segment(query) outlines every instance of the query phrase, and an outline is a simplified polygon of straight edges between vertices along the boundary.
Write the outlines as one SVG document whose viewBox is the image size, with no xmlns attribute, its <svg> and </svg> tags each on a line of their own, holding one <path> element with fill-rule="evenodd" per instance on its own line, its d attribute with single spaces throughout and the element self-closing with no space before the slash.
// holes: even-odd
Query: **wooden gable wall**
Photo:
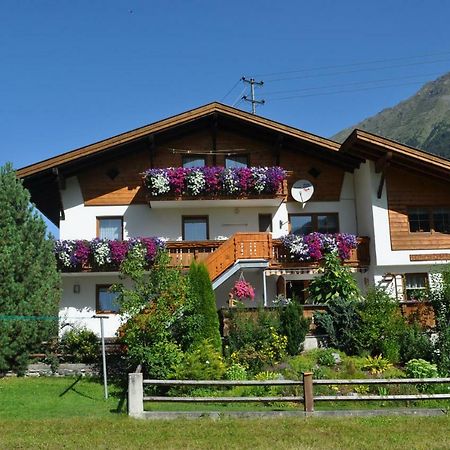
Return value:
<svg viewBox="0 0 450 450">
<path fill-rule="evenodd" d="M 163 139 L 157 139 L 153 150 L 148 140 L 130 145 L 125 153 L 113 158 L 106 158 L 96 165 L 86 168 L 79 173 L 79 180 L 84 199 L 86 205 L 126 205 L 146 202 L 146 192 L 142 186 L 141 173 L 150 167 L 161 168 L 182 166 L 182 154 L 173 152 L 172 149 L 198 151 L 210 151 L 213 145 L 211 131 L 206 128 Z M 315 187 L 313 201 L 338 201 L 345 171 L 334 164 L 302 152 L 302 143 L 287 146 L 279 151 L 279 155 L 275 149 L 274 141 L 243 132 L 238 132 L 228 129 L 218 129 L 216 136 L 216 150 L 245 149 L 251 166 L 268 166 L 279 165 L 292 173 L 289 182 L 289 186 L 298 179 L 310 179 Z M 225 156 L 221 154 L 207 156 L 206 161 L 207 165 L 224 165 Z M 119 173 L 113 180 L 107 174 L 110 169 L 117 169 Z M 314 168 L 320 174 L 315 178 L 307 172 Z"/>
<path fill-rule="evenodd" d="M 436 179 L 398 168 L 389 168 L 386 179 L 391 243 L 392 250 L 446 249 L 450 248 L 450 234 L 418 232 L 411 233 L 409 229 L 408 214 L 408 207 L 431 207 L 435 206 L 450 207 L 450 184 Z"/>
</svg>

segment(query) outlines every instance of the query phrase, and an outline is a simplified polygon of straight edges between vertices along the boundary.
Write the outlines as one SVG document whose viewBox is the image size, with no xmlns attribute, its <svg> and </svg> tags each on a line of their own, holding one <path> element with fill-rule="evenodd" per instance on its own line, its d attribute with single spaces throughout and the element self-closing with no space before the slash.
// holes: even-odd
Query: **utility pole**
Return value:
<svg viewBox="0 0 450 450">
<path fill-rule="evenodd" d="M 246 83 L 250 84 L 251 92 L 251 96 L 250 100 L 245 94 L 242 98 L 242 99 L 251 103 L 252 105 L 252 114 L 256 114 L 256 105 L 258 104 L 262 105 L 265 104 L 265 100 L 256 100 L 255 97 L 255 85 L 259 86 L 263 86 L 264 82 L 262 81 L 258 81 L 258 82 L 253 78 L 247 79 L 249 78 L 243 77 L 240 79 L 245 83 Z"/>
</svg>

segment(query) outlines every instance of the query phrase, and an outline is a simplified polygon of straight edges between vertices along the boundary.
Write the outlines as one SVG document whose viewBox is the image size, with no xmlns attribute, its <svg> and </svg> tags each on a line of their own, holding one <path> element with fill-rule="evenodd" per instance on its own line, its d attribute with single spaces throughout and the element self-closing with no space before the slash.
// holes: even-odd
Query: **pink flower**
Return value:
<svg viewBox="0 0 450 450">
<path fill-rule="evenodd" d="M 255 296 L 255 292 L 253 286 L 249 283 L 243 280 L 238 280 L 235 284 L 232 290 L 232 293 L 234 297 L 240 300 L 246 300 L 244 299 L 254 300 Z"/>
</svg>

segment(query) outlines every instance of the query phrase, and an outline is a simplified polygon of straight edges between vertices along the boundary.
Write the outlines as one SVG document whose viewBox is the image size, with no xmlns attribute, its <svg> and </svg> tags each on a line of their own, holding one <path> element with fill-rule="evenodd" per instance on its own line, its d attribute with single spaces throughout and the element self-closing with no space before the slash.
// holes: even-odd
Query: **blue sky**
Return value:
<svg viewBox="0 0 450 450">
<path fill-rule="evenodd" d="M 266 81 L 264 87 L 257 90 L 257 97 L 266 99 L 266 104 L 258 109 L 258 114 L 324 136 L 328 136 L 410 96 L 426 81 L 450 71 L 450 2 L 443 0 L 339 1 L 170 1 L 38 1 L 2 0 L 0 18 L 0 164 L 10 160 L 17 168 L 215 100 L 249 110 L 249 105 L 239 100 L 244 86 L 238 81 L 242 75 Z"/>
</svg>

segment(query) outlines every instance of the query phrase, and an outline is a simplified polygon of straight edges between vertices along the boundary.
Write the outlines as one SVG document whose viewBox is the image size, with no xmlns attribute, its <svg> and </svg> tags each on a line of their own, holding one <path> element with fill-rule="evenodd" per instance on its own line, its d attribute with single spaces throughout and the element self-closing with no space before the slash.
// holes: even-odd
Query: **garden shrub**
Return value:
<svg viewBox="0 0 450 450">
<path fill-rule="evenodd" d="M 331 367 L 336 365 L 335 350 L 331 349 L 319 349 L 316 354 L 317 354 L 317 363 L 324 366 Z"/>
<path fill-rule="evenodd" d="M 350 300 L 357 299 L 361 296 L 355 279 L 348 268 L 342 264 L 342 262 L 335 251 L 324 256 L 324 265 L 322 269 L 323 273 L 322 275 L 314 278 L 310 283 L 308 289 L 309 294 L 308 301 L 314 304 L 326 304 L 333 300 L 341 299 Z"/>
<path fill-rule="evenodd" d="M 379 375 L 383 373 L 387 370 L 393 367 L 389 360 L 384 358 L 381 354 L 373 357 L 369 355 L 366 359 L 365 365 L 363 367 L 364 370 L 368 370 L 372 375 Z"/>
<path fill-rule="evenodd" d="M 436 365 L 422 359 L 412 359 L 406 363 L 405 367 L 405 371 L 408 377 L 413 378 L 434 378 L 438 376 L 438 371 Z"/>
<path fill-rule="evenodd" d="M 85 327 L 78 328 L 73 328 L 67 331 L 62 335 L 60 343 L 60 349 L 65 357 L 66 358 L 74 362 L 87 363 L 93 363 L 98 361 L 99 357 L 99 340 L 97 336 L 93 331 L 89 330 Z"/>
<path fill-rule="evenodd" d="M 397 302 L 385 291 L 380 288 L 373 288 L 367 292 L 365 298 L 358 306 L 358 311 L 360 318 L 360 324 L 358 332 L 358 338 L 361 350 L 365 350 L 371 353 L 371 355 L 378 355 L 382 354 L 390 361 L 395 363 L 400 360 L 400 337 L 403 333 L 405 329 L 405 322 L 400 313 Z"/>
<path fill-rule="evenodd" d="M 434 347 L 429 334 L 424 330 L 418 322 L 415 321 L 409 324 L 406 324 L 402 333 L 399 338 L 400 348 L 400 360 L 403 364 L 412 359 L 424 359 L 428 361 L 433 361 L 433 351 Z"/>
<path fill-rule="evenodd" d="M 280 306 L 280 333 L 287 337 L 287 345 L 286 350 L 288 354 L 293 356 L 298 354 L 302 350 L 306 335 L 309 329 L 309 321 L 303 317 L 303 309 L 301 305 L 293 299 L 286 306 Z"/>
<path fill-rule="evenodd" d="M 222 379 L 225 373 L 226 368 L 221 355 L 217 350 L 212 342 L 208 340 L 205 340 L 194 349 L 189 352 L 185 353 L 182 361 L 178 365 L 175 376 L 177 379 L 212 380 Z"/>
<path fill-rule="evenodd" d="M 262 308 L 250 312 L 240 307 L 230 311 L 230 324 L 227 350 L 230 355 L 232 362 L 240 364 L 252 373 L 258 372 L 268 365 L 275 364 L 282 360 L 285 356 L 287 343 L 287 338 L 279 333 L 279 322 L 278 315 L 272 311 L 266 311 Z"/>
<path fill-rule="evenodd" d="M 316 332 L 319 334 L 324 334 L 328 336 L 328 342 L 330 346 L 343 351 L 347 354 L 352 355 L 357 354 L 361 351 L 361 347 L 359 339 L 359 329 L 360 323 L 359 308 L 359 300 L 351 299 L 334 298 L 327 303 L 328 309 L 326 312 L 319 312 L 314 314 L 314 322 L 316 325 Z"/>
<path fill-rule="evenodd" d="M 193 309 L 197 315 L 199 323 L 196 326 L 192 338 L 192 342 L 194 346 L 207 338 L 218 352 L 222 352 L 222 342 L 220 332 L 219 318 L 217 311 L 216 300 L 207 268 L 204 264 L 197 264 L 195 261 L 191 264 L 188 276 L 193 305 Z"/>
<path fill-rule="evenodd" d="M 429 298 L 433 308 L 436 322 L 435 330 L 436 338 L 434 343 L 435 347 L 434 356 L 434 360 L 442 376 L 450 375 L 450 265 L 446 265 L 441 272 L 432 275 L 432 284 L 429 294 Z"/>
<path fill-rule="evenodd" d="M 246 380 L 247 378 L 247 372 L 245 368 L 245 367 L 238 363 L 233 363 L 226 369 L 225 374 L 225 379 L 230 380 Z"/>
<path fill-rule="evenodd" d="M 126 356 L 129 366 L 134 369 L 138 364 L 143 364 L 147 375 L 153 378 L 166 378 L 173 375 L 175 369 L 182 355 L 182 350 L 189 346 L 192 330 L 188 328 L 189 321 L 184 318 L 194 313 L 190 301 L 188 286 L 186 279 L 178 269 L 169 267 L 169 256 L 163 252 L 158 253 L 153 268 L 147 274 L 141 261 L 133 256 L 132 251 L 121 265 L 122 277 L 130 280 L 130 287 L 120 284 L 114 285 L 114 290 L 119 293 L 119 301 L 122 313 L 127 320 L 121 327 L 119 331 L 119 336 L 126 349 Z"/>
</svg>

